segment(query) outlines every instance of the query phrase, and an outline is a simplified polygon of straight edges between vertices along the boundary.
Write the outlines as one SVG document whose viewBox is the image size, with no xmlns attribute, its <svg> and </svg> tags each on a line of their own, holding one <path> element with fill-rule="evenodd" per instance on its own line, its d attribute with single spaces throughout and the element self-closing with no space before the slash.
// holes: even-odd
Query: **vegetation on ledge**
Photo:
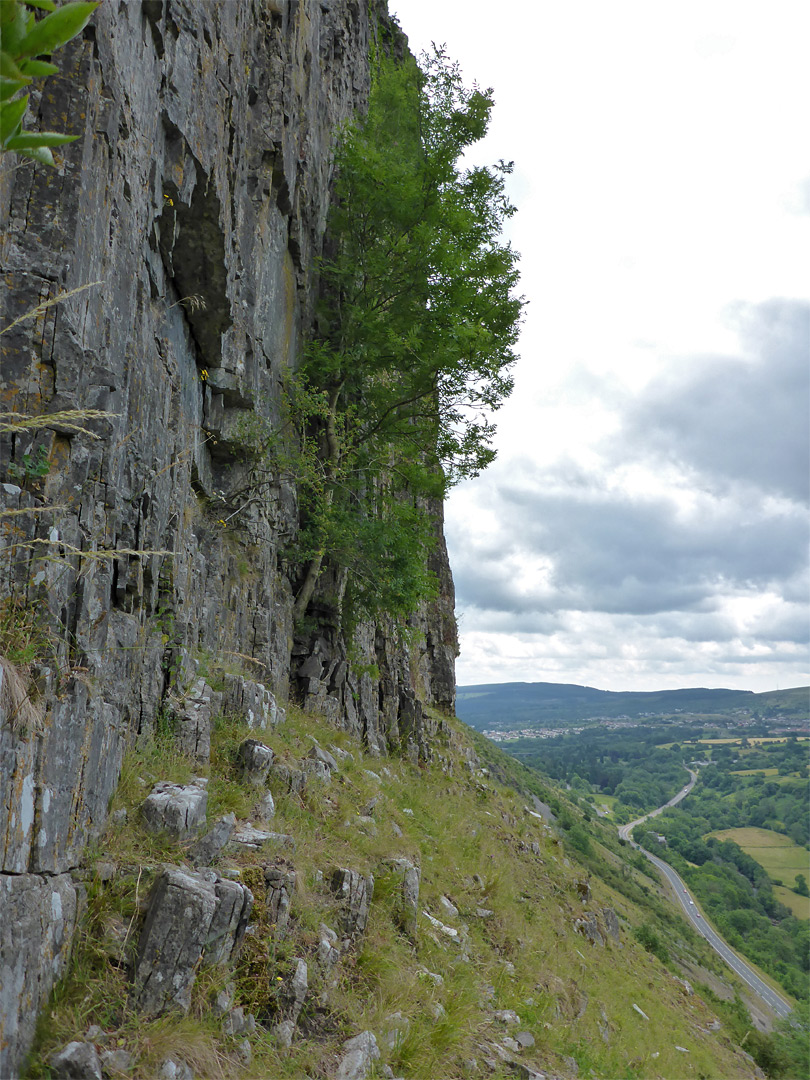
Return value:
<svg viewBox="0 0 810 1080">
<path fill-rule="evenodd" d="M 296 619 L 304 618 L 326 561 L 341 575 L 340 594 L 333 600 L 337 620 L 350 628 L 355 620 L 383 615 L 403 622 L 434 587 L 426 558 L 436 539 L 431 505 L 455 480 L 475 475 L 493 459 L 491 415 L 512 391 L 511 369 L 523 301 L 515 295 L 517 254 L 500 237 L 502 225 L 514 213 L 503 188 L 510 165 L 464 168 L 458 164 L 468 148 L 485 136 L 493 103 L 492 92 L 464 86 L 458 67 L 439 49 L 418 64 L 409 56 L 396 61 L 381 51 L 372 60 L 372 88 L 367 116 L 346 130 L 336 155 L 334 195 L 321 271 L 321 304 L 293 397 L 308 467 L 298 476 L 303 518 L 297 550 L 302 569 L 295 605 Z"/>
</svg>

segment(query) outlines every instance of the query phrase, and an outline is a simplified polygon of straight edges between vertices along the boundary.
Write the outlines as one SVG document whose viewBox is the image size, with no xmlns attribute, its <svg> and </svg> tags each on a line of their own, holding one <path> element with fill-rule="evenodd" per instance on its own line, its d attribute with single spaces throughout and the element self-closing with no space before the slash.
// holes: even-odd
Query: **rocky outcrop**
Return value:
<svg viewBox="0 0 810 1080">
<path fill-rule="evenodd" d="M 140 937 L 134 972 L 133 1000 L 144 1015 L 156 1016 L 170 1009 L 189 1010 L 191 990 L 201 958 L 204 953 L 206 962 L 216 964 L 230 960 L 244 935 L 254 898 L 245 885 L 220 878 L 214 871 L 190 872 L 167 866 L 154 883 L 149 898 L 146 918 Z"/>
<path fill-rule="evenodd" d="M 370 1074 L 374 1062 L 381 1056 L 374 1034 L 370 1031 L 364 1031 L 356 1036 L 346 1041 L 342 1048 L 342 1056 L 335 1074 L 335 1080 L 362 1080 Z"/>
<path fill-rule="evenodd" d="M 179 785 L 164 781 L 156 784 L 141 806 L 141 817 L 148 831 L 157 833 L 164 832 L 178 839 L 184 839 L 197 833 L 205 827 L 207 803 L 206 780 L 201 780 L 187 785 Z"/>
<path fill-rule="evenodd" d="M 417 922 L 421 875 L 419 868 L 405 857 L 388 859 L 382 866 L 383 871 L 392 874 L 396 881 L 396 887 L 394 907 L 394 917 L 397 925 L 411 940 L 416 941 Z"/>
<path fill-rule="evenodd" d="M 188 756 L 201 764 L 208 764 L 210 757 L 210 740 L 212 716 L 221 708 L 221 695 L 215 693 L 203 678 L 198 678 L 186 692 L 179 704 L 172 710 L 176 726 L 176 739 L 179 749 Z"/>
<path fill-rule="evenodd" d="M 244 780 L 258 787 L 264 786 L 272 763 L 274 755 L 271 748 L 253 739 L 249 739 L 241 744 L 237 753 L 237 764 Z"/>
<path fill-rule="evenodd" d="M 362 936 L 367 923 L 374 887 L 374 881 L 371 875 L 366 876 L 355 870 L 344 868 L 334 868 L 330 878 L 331 889 L 339 901 L 341 913 L 341 926 L 347 942 Z"/>
<path fill-rule="evenodd" d="M 73 1080 L 78 1077 L 84 1080 L 101 1080 L 103 1076 L 101 1062 L 94 1045 L 90 1042 L 72 1041 L 60 1051 L 52 1056 L 49 1062 L 52 1076 L 61 1080 Z"/>
<path fill-rule="evenodd" d="M 273 1033 L 282 1044 L 287 1046 L 291 1044 L 296 1025 L 308 992 L 308 968 L 304 960 L 298 958 L 294 960 L 295 968 L 291 975 L 282 985 L 279 1003 L 279 1012 L 282 1018 L 273 1026 Z"/>
<path fill-rule="evenodd" d="M 609 938 L 621 946 L 619 920 L 613 908 L 605 907 L 599 913 L 587 912 L 574 920 L 574 929 L 585 937 L 590 943 L 604 946 Z"/>
<path fill-rule="evenodd" d="M 69 875 L 46 876 L 34 874 L 0 875 L 0 1076 L 16 1076 L 16 1065 L 26 1053 L 34 1034 L 38 1006 L 63 971 L 69 955 L 71 938 L 77 918 L 77 894 Z"/>
<path fill-rule="evenodd" d="M 295 888 L 296 874 L 294 870 L 283 865 L 274 865 L 265 867 L 264 877 L 266 889 L 266 897 L 265 904 L 269 921 L 273 928 L 274 937 L 283 937 L 289 918 L 290 907 Z"/>
<path fill-rule="evenodd" d="M 87 841 L 101 833 L 126 746 L 173 717 L 181 746 L 203 766 L 208 760 L 211 719 L 217 709 L 240 712 L 253 728 L 263 729 L 282 720 L 291 682 L 306 700 L 382 754 L 403 746 L 417 756 L 431 753 L 425 704 L 453 705 L 456 642 L 450 577 L 439 522 L 432 566 L 441 583 L 441 600 L 413 617 L 419 645 L 404 649 L 385 625 L 360 627 L 354 649 L 364 673 L 353 672 L 341 634 L 326 628 L 297 637 L 291 613 L 296 573 L 286 560 L 299 523 L 295 480 L 261 453 L 263 445 L 286 438 L 283 385 L 296 365 L 316 301 L 316 266 L 328 214 L 334 132 L 367 99 L 369 43 L 385 11 L 375 3 L 236 0 L 226 4 L 158 1 L 100 5 L 85 33 L 59 53 L 60 74 L 32 92 L 28 125 L 77 134 L 54 171 L 26 163 L 0 171 L 0 326 L 46 303 L 0 338 L 0 400 L 4 411 L 43 418 L 40 426 L 0 436 L 0 500 L 13 517 L 0 517 L 0 603 L 22 624 L 35 612 L 43 648 L 30 671 L 16 674 L 36 691 L 36 704 L 0 694 L 0 782 L 8 797 L 0 808 L 0 875 L 42 875 L 29 886 L 44 898 L 78 864 Z M 52 985 L 58 965 L 32 948 L 3 997 L 3 1023 L 17 1034 L 0 1050 L 0 1073 L 13 1072 L 33 1030 L 29 1021 Z M 54 942 L 70 928 L 61 916 L 43 916 L 38 934 Z M 23 930 L 3 915 L 0 948 L 10 957 Z M 216 663 L 226 667 L 214 693 L 210 671 Z"/>
</svg>

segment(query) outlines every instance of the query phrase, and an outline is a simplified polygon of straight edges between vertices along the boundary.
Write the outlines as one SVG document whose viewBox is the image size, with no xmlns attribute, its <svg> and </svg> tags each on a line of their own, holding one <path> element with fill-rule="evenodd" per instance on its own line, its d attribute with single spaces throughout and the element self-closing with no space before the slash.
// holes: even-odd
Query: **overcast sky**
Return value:
<svg viewBox="0 0 810 1080">
<path fill-rule="evenodd" d="M 497 416 L 499 459 L 482 477 L 455 488 L 448 501 L 446 530 L 457 591 L 462 651 L 456 671 L 459 684 L 511 681 L 575 682 L 618 691 L 701 686 L 763 690 L 808 684 L 808 417 L 810 413 L 810 143 L 808 139 L 810 4 L 803 0 L 462 0 L 389 0 L 415 51 L 443 42 L 468 79 L 496 91 L 491 132 L 474 162 L 515 161 L 510 193 L 520 212 L 509 222 L 510 238 L 521 254 L 522 289 L 528 300 L 513 397 Z"/>
</svg>

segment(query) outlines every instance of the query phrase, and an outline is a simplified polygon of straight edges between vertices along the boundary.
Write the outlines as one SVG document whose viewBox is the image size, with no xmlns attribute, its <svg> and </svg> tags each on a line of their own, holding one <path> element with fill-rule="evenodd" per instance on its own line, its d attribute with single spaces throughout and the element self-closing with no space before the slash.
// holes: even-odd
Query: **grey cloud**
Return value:
<svg viewBox="0 0 810 1080">
<path fill-rule="evenodd" d="M 810 427 L 808 420 L 810 397 L 810 304 L 795 300 L 775 299 L 762 304 L 739 306 L 735 315 L 745 355 L 737 358 L 707 356 L 685 360 L 680 373 L 654 382 L 628 410 L 620 437 L 611 448 L 615 457 L 623 457 L 632 449 L 645 456 L 654 454 L 697 471 L 702 480 L 716 489 L 739 482 L 805 502 L 810 494 Z"/>
<path fill-rule="evenodd" d="M 656 633 L 664 637 L 680 638 L 691 642 L 712 641 L 718 643 L 733 642 L 741 637 L 740 626 L 728 615 L 715 612 L 698 613 L 678 612 L 659 615 L 655 618 Z M 766 638 L 770 641 L 802 646 L 806 644 L 808 633 L 807 612 L 797 607 L 791 607 L 786 610 L 768 612 L 758 617 L 747 636 L 759 639 Z"/>
<path fill-rule="evenodd" d="M 519 613 L 564 610 L 641 613 L 696 610 L 711 606 L 715 593 L 732 588 L 764 588 L 795 576 L 804 565 L 808 529 L 803 514 L 760 509 L 758 515 L 735 503 L 710 501 L 700 515 L 683 516 L 674 504 L 664 498 L 643 500 L 601 490 L 561 492 L 554 482 L 539 477 L 530 482 L 503 484 L 491 496 L 504 526 L 498 543 L 488 542 L 484 551 L 475 546 L 474 525 L 465 537 L 451 532 L 454 572 L 460 602 L 494 610 Z M 550 557 L 554 564 L 547 588 L 529 585 L 534 564 Z"/>
<path fill-rule="evenodd" d="M 482 508 L 480 522 L 470 509 L 462 520 L 448 514 L 448 539 L 464 633 L 481 639 L 475 647 L 476 666 L 512 678 L 550 678 L 617 686 L 644 676 L 651 683 L 694 683 L 696 669 L 717 683 L 755 669 L 758 678 L 795 679 L 808 638 L 807 489 L 810 454 L 808 435 L 810 304 L 776 299 L 765 304 L 736 307 L 735 315 L 740 341 L 739 356 L 686 357 L 673 375 L 655 380 L 632 400 L 614 381 L 576 372 L 560 393 L 606 403 L 621 421 L 618 433 L 595 447 L 602 457 L 591 470 L 562 457 L 541 469 L 531 458 L 531 433 L 527 433 L 527 455 L 496 463 L 475 485 L 475 504 Z M 660 469 L 661 485 L 654 493 L 632 494 L 622 486 L 638 465 L 643 477 Z M 482 641 L 495 641 L 521 639 L 522 647 L 491 657 Z M 761 597 L 773 593 L 773 603 L 735 608 L 732 599 Z"/>
<path fill-rule="evenodd" d="M 515 635 L 526 634 L 537 634 L 550 635 L 566 629 L 564 612 L 550 612 L 495 610 L 491 607 L 479 608 L 473 601 L 468 601 L 465 605 L 460 617 L 460 627 L 464 632 L 479 631 L 490 633 L 506 633 Z"/>
</svg>

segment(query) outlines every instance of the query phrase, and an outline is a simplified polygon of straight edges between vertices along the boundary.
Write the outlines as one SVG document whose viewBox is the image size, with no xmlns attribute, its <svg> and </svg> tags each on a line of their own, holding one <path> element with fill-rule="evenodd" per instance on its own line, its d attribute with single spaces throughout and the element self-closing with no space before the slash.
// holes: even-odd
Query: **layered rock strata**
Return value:
<svg viewBox="0 0 810 1080">
<path fill-rule="evenodd" d="M 286 556 L 299 524 L 295 479 L 256 451 L 269 440 L 289 437 L 283 385 L 296 365 L 317 297 L 316 264 L 327 220 L 334 133 L 367 100 L 369 43 L 388 18 L 375 4 L 286 0 L 153 0 L 101 5 L 85 33 L 59 53 L 60 73 L 32 92 L 30 126 L 76 133 L 57 170 L 4 160 L 0 172 L 0 327 L 22 319 L 0 338 L 0 403 L 21 420 L 18 429 L 0 436 L 0 605 L 11 637 L 36 629 L 42 644 L 28 670 L 0 664 L 0 986 L 0 1073 L 13 1075 L 32 1038 L 36 1013 L 64 964 L 78 903 L 71 877 L 87 842 L 102 830 L 125 748 L 172 716 L 187 750 L 204 767 L 214 709 L 234 709 L 258 730 L 277 721 L 291 688 L 380 753 L 404 744 L 412 754 L 430 754 L 426 702 L 451 707 L 454 693 L 452 587 L 439 524 L 434 562 L 443 596 L 430 610 L 414 614 L 423 644 L 405 651 L 384 626 L 361 627 L 356 646 L 366 674 L 352 672 L 340 634 L 328 630 L 297 639 L 291 613 L 296 575 Z M 205 676 L 212 664 L 225 665 L 216 699 Z"/>
</svg>

